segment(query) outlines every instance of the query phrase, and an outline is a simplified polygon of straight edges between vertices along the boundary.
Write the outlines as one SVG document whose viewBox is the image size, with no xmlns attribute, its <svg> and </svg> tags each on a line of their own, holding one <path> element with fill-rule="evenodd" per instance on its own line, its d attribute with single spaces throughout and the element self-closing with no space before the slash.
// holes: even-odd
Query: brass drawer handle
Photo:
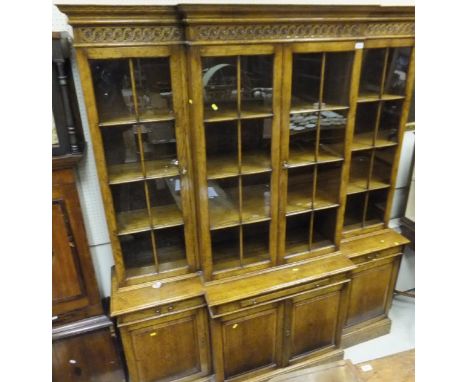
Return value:
<svg viewBox="0 0 468 382">
<path fill-rule="evenodd" d="M 372 260 L 376 258 L 377 256 L 377 254 L 369 254 L 371 255 L 367 255 L 367 260 Z"/>
<path fill-rule="evenodd" d="M 174 308 L 175 307 L 171 305 L 170 306 L 169 305 L 167 309 L 169 310 L 167 311 L 172 311 Z"/>
<path fill-rule="evenodd" d="M 316 282 L 315 282 L 314 286 L 317 288 L 325 285 L 329 283 L 330 279 L 328 278 L 326 279 L 320 280 Z"/>
<path fill-rule="evenodd" d="M 255 299 L 250 299 L 252 300 L 242 301 L 240 303 L 241 307 L 245 307 L 253 305 L 256 305 L 257 304 L 257 300 Z"/>
<path fill-rule="evenodd" d="M 159 307 L 157 309 L 156 307 L 155 314 L 159 314 L 157 315 L 161 314 L 161 310 Z"/>
</svg>

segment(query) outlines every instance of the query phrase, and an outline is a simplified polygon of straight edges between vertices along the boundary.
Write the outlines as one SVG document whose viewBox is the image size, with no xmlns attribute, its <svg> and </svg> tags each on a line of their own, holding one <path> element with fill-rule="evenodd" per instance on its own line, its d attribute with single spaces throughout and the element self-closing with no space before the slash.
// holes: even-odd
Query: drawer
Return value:
<svg viewBox="0 0 468 382">
<path fill-rule="evenodd" d="M 403 249 L 402 246 L 397 246 L 397 247 L 385 249 L 386 250 L 377 251 L 365 254 L 355 257 L 351 259 L 355 264 L 360 264 L 383 258 L 395 256 L 401 254 Z"/>
<path fill-rule="evenodd" d="M 315 289 L 319 290 L 322 288 L 324 289 L 332 285 L 339 283 L 345 283 L 348 279 L 346 273 L 336 275 L 320 279 L 296 286 L 265 294 L 264 294 L 217 306 L 211 306 L 210 310 L 213 317 L 217 317 L 268 303 L 286 299 L 303 292 L 310 291 Z"/>
<path fill-rule="evenodd" d="M 171 314 L 182 312 L 187 310 L 205 306 L 205 300 L 201 295 L 200 297 L 194 298 L 187 300 L 179 301 L 172 303 L 160 305 L 132 313 L 126 314 L 119 317 L 118 326 L 123 326 L 138 322 L 144 321 L 164 316 Z"/>
</svg>

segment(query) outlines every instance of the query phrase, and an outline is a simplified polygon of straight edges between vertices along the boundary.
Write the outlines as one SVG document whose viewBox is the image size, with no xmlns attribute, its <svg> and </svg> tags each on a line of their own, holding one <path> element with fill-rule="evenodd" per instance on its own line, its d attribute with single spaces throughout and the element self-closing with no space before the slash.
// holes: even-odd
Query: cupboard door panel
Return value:
<svg viewBox="0 0 468 382">
<path fill-rule="evenodd" d="M 391 280 L 394 262 L 375 266 L 375 267 L 360 272 L 358 270 L 352 278 L 350 290 L 350 296 L 346 321 L 345 326 L 351 326 L 357 324 L 385 313 L 387 298 Z"/>
<path fill-rule="evenodd" d="M 196 315 L 194 314 L 173 321 L 158 323 L 131 331 L 131 339 L 138 378 L 140 382 L 163 380 L 173 380 L 185 377 L 202 371 L 202 365 L 203 361 L 200 351 L 202 345 L 201 340 L 203 334 L 197 330 L 197 324 Z"/>
<path fill-rule="evenodd" d="M 338 320 L 340 300 L 340 292 L 338 291 L 309 299 L 293 302 L 293 308 L 291 326 L 291 359 L 335 343 L 336 328 Z"/>
<path fill-rule="evenodd" d="M 229 377 L 270 365 L 275 364 L 277 334 L 278 330 L 278 310 L 274 308 L 254 314 L 250 314 L 240 318 L 224 322 L 222 326 L 225 377 Z"/>
</svg>

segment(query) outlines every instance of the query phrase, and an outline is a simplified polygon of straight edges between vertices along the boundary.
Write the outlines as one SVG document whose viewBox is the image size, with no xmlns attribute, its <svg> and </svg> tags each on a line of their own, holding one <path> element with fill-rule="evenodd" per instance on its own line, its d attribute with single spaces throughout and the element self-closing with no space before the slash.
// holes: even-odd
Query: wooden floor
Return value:
<svg viewBox="0 0 468 382">
<path fill-rule="evenodd" d="M 415 381 L 415 349 L 404 352 L 358 364 L 356 366 L 358 374 L 363 381 L 368 382 L 411 382 Z M 362 366 L 366 365 L 372 365 L 372 370 L 366 372 L 362 370 Z"/>
</svg>

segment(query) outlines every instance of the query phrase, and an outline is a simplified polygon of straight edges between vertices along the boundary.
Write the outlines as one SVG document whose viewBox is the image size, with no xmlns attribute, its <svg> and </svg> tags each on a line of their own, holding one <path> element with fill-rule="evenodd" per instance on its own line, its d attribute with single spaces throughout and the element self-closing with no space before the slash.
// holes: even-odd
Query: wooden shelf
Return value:
<svg viewBox="0 0 468 382">
<path fill-rule="evenodd" d="M 366 150 L 373 147 L 379 148 L 382 147 L 388 147 L 395 146 L 398 144 L 395 142 L 387 139 L 388 133 L 384 132 L 378 132 L 375 142 L 375 145 L 373 145 L 373 140 L 374 132 L 368 132 L 366 133 L 355 134 L 352 145 L 352 150 L 355 151 Z"/>
<path fill-rule="evenodd" d="M 229 107 L 222 109 L 214 110 L 205 108 L 204 113 L 204 122 L 212 122 L 231 121 L 239 119 L 244 120 L 248 119 L 271 118 L 273 114 L 271 106 L 255 105 L 246 105 L 241 108 L 241 113 L 238 113 L 236 107 Z"/>
<path fill-rule="evenodd" d="M 347 191 L 347 195 L 349 195 L 367 191 L 382 189 L 390 187 L 391 186 L 387 183 L 374 178 L 371 179 L 368 189 L 367 187 L 367 176 L 365 177 L 354 177 L 349 179 Z"/>
<path fill-rule="evenodd" d="M 238 159 L 237 156 L 230 155 L 208 158 L 207 159 L 207 179 L 220 179 L 239 175 Z M 245 175 L 269 172 L 271 171 L 270 157 L 266 154 L 262 153 L 249 152 L 242 155 L 242 160 L 241 173 Z"/>
<path fill-rule="evenodd" d="M 148 112 L 144 112 L 140 114 L 139 118 L 139 122 L 145 123 L 166 122 L 175 120 L 175 117 L 173 113 L 169 111 L 161 112 L 154 111 L 150 111 Z"/>
<path fill-rule="evenodd" d="M 241 160 L 242 164 L 241 170 L 243 175 L 254 174 L 268 172 L 272 171 L 271 163 L 271 159 L 269 154 L 260 152 L 247 152 L 242 154 Z"/>
<path fill-rule="evenodd" d="M 244 104 L 244 102 L 241 106 L 241 119 L 269 118 L 273 116 L 272 107 L 271 105 L 254 105 Z"/>
<path fill-rule="evenodd" d="M 109 184 L 113 185 L 143 180 L 143 174 L 141 164 L 140 162 L 134 162 L 132 163 L 127 163 L 111 165 L 107 168 Z"/>
<path fill-rule="evenodd" d="M 107 127 L 127 125 L 136 124 L 137 120 L 135 116 L 132 116 L 128 114 L 116 113 L 112 114 L 108 113 L 110 114 L 104 114 L 100 115 L 100 121 L 99 126 L 102 127 Z"/>
<path fill-rule="evenodd" d="M 236 226 L 240 225 L 240 214 L 238 208 L 230 203 L 229 205 L 224 205 L 220 203 L 209 203 L 209 211 L 210 227 L 212 230 Z"/>
<path fill-rule="evenodd" d="M 204 122 L 216 122 L 238 120 L 238 115 L 236 107 L 228 107 L 226 108 L 220 109 L 216 110 L 216 111 L 211 109 L 205 108 L 204 113 Z"/>
<path fill-rule="evenodd" d="M 383 93 L 381 97 L 378 93 L 363 93 L 358 95 L 357 103 L 368 102 L 382 101 L 397 100 L 404 99 L 405 97 L 401 95 L 384 94 Z"/>
<path fill-rule="evenodd" d="M 306 166 L 311 164 L 318 163 L 325 163 L 341 161 L 343 160 L 343 157 L 340 155 L 328 145 L 320 145 L 318 154 L 317 161 L 313 150 L 308 150 L 300 148 L 294 148 L 290 149 L 288 163 L 290 168 Z"/>
<path fill-rule="evenodd" d="M 146 177 L 148 179 L 153 179 L 169 177 L 178 176 L 179 172 L 178 166 L 174 165 L 174 159 L 161 159 L 157 160 L 145 161 Z"/>
<path fill-rule="evenodd" d="M 333 197 L 333 192 L 328 192 L 327 190 L 323 190 L 319 188 L 317 188 L 314 201 L 314 210 L 319 210 L 331 208 L 338 207 L 339 205 Z M 335 193 L 338 194 L 338 192 Z"/>
<path fill-rule="evenodd" d="M 101 122 L 99 124 L 100 127 L 109 127 L 126 125 L 130 125 L 140 123 L 152 123 L 174 121 L 176 117 L 171 113 L 156 113 L 148 112 L 143 114 L 137 119 L 136 117 L 127 115 L 105 115 L 101 118 Z"/>
<path fill-rule="evenodd" d="M 350 107 L 345 105 L 327 104 L 322 104 L 322 107 L 319 108 L 318 105 L 313 105 L 315 104 L 302 101 L 299 101 L 291 103 L 290 114 L 306 113 L 322 111 L 331 111 L 346 110 Z"/>
<path fill-rule="evenodd" d="M 307 189 L 307 187 L 295 187 L 294 190 L 288 192 L 287 198 L 287 202 L 286 213 L 288 215 L 312 210 L 312 189 Z"/>
<path fill-rule="evenodd" d="M 167 205 L 152 207 L 151 210 L 153 227 L 151 228 L 157 229 L 170 227 L 179 226 L 184 224 L 183 217 L 182 213 L 176 204 Z"/>
</svg>

